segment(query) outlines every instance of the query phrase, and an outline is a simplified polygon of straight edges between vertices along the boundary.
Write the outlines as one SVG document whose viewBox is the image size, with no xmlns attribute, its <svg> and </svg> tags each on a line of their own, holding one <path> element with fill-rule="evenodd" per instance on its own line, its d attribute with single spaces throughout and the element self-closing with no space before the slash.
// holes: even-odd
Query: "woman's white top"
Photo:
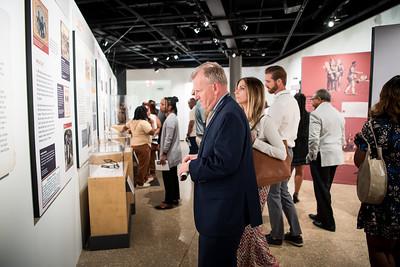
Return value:
<svg viewBox="0 0 400 267">
<path fill-rule="evenodd" d="M 268 115 L 264 115 L 254 129 L 256 133 L 257 138 L 255 140 L 252 147 L 270 156 L 281 160 L 285 160 L 287 155 L 285 146 L 282 139 L 279 134 L 278 129 L 273 119 Z"/>
</svg>

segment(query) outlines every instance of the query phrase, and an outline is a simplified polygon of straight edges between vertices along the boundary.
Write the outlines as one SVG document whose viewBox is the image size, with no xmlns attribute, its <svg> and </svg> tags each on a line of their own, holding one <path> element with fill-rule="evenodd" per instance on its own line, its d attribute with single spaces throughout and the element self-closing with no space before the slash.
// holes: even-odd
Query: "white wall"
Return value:
<svg viewBox="0 0 400 267">
<path fill-rule="evenodd" d="M 40 267 L 67 266 L 76 266 L 82 247 L 81 240 L 79 196 L 79 187 L 77 173 L 71 180 L 38 222 L 34 225 L 33 214 L 29 146 L 26 72 L 25 53 L 25 22 L 24 1 L 2 0 L 0 4 L 0 8 L 4 9 L 10 16 L 11 31 L 10 37 L 2 36 L 11 42 L 12 63 L 11 70 L 12 77 L 13 99 L 12 116 L 15 123 L 9 131 L 14 135 L 15 141 L 16 164 L 14 169 L 9 175 L 0 181 L 0 266 L 36 266 Z"/>
<path fill-rule="evenodd" d="M 127 70 L 127 105 L 129 109 L 129 117 L 132 118 L 133 116 L 134 109 L 143 102 L 151 99 L 159 103 L 163 97 L 177 96 L 179 100 L 177 104 L 180 135 L 180 139 L 183 140 L 186 136 L 187 129 L 189 118 L 189 108 L 187 102 L 191 98 L 192 86 L 190 76 L 194 69 L 195 68 L 187 68 L 183 69 L 160 69 L 157 73 L 153 70 L 149 69 L 139 70 Z"/>
</svg>

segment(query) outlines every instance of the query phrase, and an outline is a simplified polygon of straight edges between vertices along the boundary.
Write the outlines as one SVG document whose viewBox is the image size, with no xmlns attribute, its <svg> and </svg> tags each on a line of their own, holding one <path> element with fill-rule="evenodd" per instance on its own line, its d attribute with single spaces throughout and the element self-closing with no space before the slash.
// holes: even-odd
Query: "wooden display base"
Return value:
<svg viewBox="0 0 400 267">
<path fill-rule="evenodd" d="M 128 226 L 128 233 L 124 234 L 115 235 L 101 236 L 89 236 L 87 244 L 87 249 L 90 250 L 105 250 L 109 249 L 128 248 L 130 247 L 131 220 L 131 216 L 129 216 Z M 134 202 L 132 205 L 134 206 Z"/>
</svg>

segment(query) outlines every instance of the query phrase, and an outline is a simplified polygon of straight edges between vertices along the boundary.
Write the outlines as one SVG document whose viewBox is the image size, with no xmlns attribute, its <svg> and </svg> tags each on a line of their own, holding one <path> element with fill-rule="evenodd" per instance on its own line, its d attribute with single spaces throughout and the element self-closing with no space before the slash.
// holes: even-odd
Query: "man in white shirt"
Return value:
<svg viewBox="0 0 400 267">
<path fill-rule="evenodd" d="M 288 152 L 291 158 L 293 154 L 292 149 L 295 145 L 295 140 L 297 136 L 298 125 L 300 120 L 300 111 L 297 103 L 295 99 L 285 87 L 287 76 L 286 71 L 280 66 L 270 66 L 265 71 L 265 85 L 270 93 L 275 95 L 275 100 L 268 110 L 268 114 L 271 116 L 277 127 L 282 140 L 286 140 L 288 147 Z M 271 233 L 266 236 L 267 240 L 270 245 L 282 245 L 283 239 L 293 245 L 298 246 L 303 246 L 302 234 L 296 210 L 291 196 L 288 191 L 288 180 L 271 185 L 267 201 L 270 218 L 271 229 Z M 284 235 L 284 228 L 282 210 L 285 214 L 290 226 L 290 231 Z"/>
<path fill-rule="evenodd" d="M 319 89 L 312 98 L 312 104 L 315 109 L 310 115 L 309 136 L 309 152 L 307 157 L 310 162 L 310 168 L 313 179 L 314 187 L 314 191 L 317 203 L 317 214 L 309 214 L 309 217 L 313 220 L 313 224 L 323 229 L 330 231 L 335 231 L 335 222 L 331 205 L 331 197 L 330 190 L 337 166 L 344 162 L 344 158 L 342 148 L 345 142 L 344 127 L 344 118 L 330 103 L 331 97 L 328 91 L 324 89 Z"/>
<path fill-rule="evenodd" d="M 189 120 L 188 128 L 187 132 L 186 137 L 189 143 L 189 154 L 197 154 L 198 152 L 198 146 L 196 142 L 196 134 L 195 119 L 196 121 L 195 114 L 195 110 L 196 102 L 195 98 L 189 98 L 191 99 L 188 101 L 189 109 L 190 107 Z"/>
</svg>

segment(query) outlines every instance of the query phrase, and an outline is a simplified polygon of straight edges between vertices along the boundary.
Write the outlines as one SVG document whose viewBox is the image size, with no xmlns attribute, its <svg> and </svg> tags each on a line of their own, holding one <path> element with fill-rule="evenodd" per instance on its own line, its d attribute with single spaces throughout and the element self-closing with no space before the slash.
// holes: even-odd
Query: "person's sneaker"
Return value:
<svg viewBox="0 0 400 267">
<path fill-rule="evenodd" d="M 267 234 L 266 236 L 267 242 L 269 245 L 276 246 L 281 246 L 283 242 L 283 240 L 281 239 L 277 239 L 273 238 L 271 234 Z"/>
<path fill-rule="evenodd" d="M 294 203 L 298 203 L 300 201 L 298 197 L 298 193 L 294 193 L 293 196 L 293 201 Z"/>
<path fill-rule="evenodd" d="M 286 233 L 284 236 L 284 240 L 289 243 L 293 245 L 298 247 L 302 247 L 303 245 L 303 240 L 301 235 L 295 236 L 291 235 L 290 233 Z"/>
<path fill-rule="evenodd" d="M 146 188 L 151 186 L 151 184 L 147 182 L 146 182 L 142 185 L 137 185 L 138 190 L 139 189 L 142 188 Z"/>
</svg>

